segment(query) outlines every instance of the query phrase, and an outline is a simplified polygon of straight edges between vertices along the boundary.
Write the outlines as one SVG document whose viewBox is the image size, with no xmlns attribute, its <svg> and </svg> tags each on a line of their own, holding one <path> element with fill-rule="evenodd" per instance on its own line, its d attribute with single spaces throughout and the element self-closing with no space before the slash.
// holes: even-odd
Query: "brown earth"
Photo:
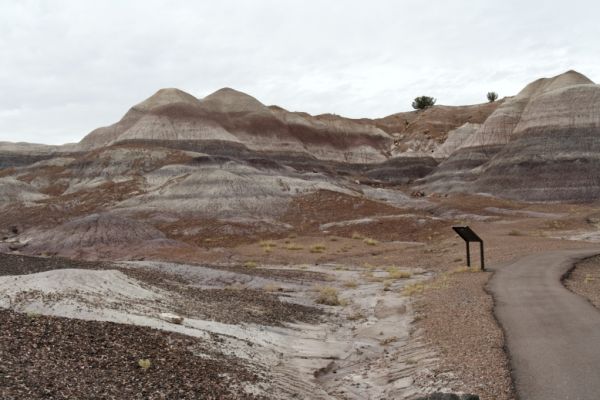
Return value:
<svg viewBox="0 0 600 400">
<path fill-rule="evenodd" d="M 23 314 L 7 310 L 0 311 L 0 399 L 165 399 L 169 398 L 186 399 L 247 399 L 256 398 L 242 390 L 247 383 L 255 383 L 262 379 L 259 371 L 255 371 L 245 362 L 219 353 L 216 344 L 186 336 L 147 328 L 130 325 Z M 140 360 L 149 360 L 149 366 L 146 370 L 139 365 Z"/>
<path fill-rule="evenodd" d="M 596 256 L 579 262 L 566 278 L 564 282 L 567 287 L 572 291 L 589 300 L 592 304 L 598 308 L 600 308 L 600 257 Z"/>
</svg>

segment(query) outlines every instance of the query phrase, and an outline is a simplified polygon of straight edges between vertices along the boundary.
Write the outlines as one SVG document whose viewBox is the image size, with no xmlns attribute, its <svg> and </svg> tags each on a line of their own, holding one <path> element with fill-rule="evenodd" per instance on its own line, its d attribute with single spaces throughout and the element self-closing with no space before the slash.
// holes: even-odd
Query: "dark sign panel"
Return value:
<svg viewBox="0 0 600 400">
<path fill-rule="evenodd" d="M 455 226 L 451 228 L 464 240 L 466 244 L 466 248 L 467 266 L 471 267 L 471 260 L 470 249 L 469 242 L 476 242 L 480 243 L 480 260 L 481 270 L 485 270 L 484 253 L 484 245 L 483 241 L 470 227 L 466 226 Z"/>
<path fill-rule="evenodd" d="M 466 226 L 455 226 L 451 228 L 464 240 L 468 242 L 483 242 L 483 241 L 470 227 Z"/>
</svg>

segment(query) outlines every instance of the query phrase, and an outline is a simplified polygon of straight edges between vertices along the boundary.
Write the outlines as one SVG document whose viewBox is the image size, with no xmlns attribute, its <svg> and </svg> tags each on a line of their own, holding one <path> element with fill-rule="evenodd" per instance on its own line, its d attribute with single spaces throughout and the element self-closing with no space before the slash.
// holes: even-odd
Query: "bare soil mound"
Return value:
<svg viewBox="0 0 600 400">
<path fill-rule="evenodd" d="M 95 253 L 99 253 L 110 250 L 127 249 L 130 254 L 137 253 L 144 247 L 157 247 L 182 246 L 177 242 L 167 239 L 163 233 L 147 224 L 124 217 L 108 214 L 92 214 L 87 216 L 70 221 L 52 229 L 32 234 L 23 250 L 31 254 L 45 253 L 50 254 L 58 254 L 62 256 L 82 256 L 88 251 Z"/>
</svg>

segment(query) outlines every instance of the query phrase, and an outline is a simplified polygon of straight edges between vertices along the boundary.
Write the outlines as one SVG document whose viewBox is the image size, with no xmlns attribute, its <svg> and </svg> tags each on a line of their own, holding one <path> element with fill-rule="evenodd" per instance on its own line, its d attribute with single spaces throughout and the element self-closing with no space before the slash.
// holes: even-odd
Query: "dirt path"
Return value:
<svg viewBox="0 0 600 400">
<path fill-rule="evenodd" d="M 600 339 L 600 312 L 583 298 L 567 290 L 561 283 L 561 277 L 580 259 L 600 253 L 600 249 L 557 251 L 531 255 L 497 268 L 490 285 L 496 301 L 495 312 L 505 331 L 517 392 L 520 398 L 529 400 L 556 399 L 596 400 L 600 391 L 600 348 L 596 345 Z"/>
</svg>

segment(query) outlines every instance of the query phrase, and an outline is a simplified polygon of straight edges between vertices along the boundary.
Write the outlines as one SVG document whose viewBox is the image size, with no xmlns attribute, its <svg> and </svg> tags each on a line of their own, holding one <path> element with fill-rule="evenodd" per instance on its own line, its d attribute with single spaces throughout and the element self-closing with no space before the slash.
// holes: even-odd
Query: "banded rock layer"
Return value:
<svg viewBox="0 0 600 400">
<path fill-rule="evenodd" d="M 156 141 L 206 141 L 238 144 L 250 150 L 266 152 L 284 152 L 305 154 L 324 160 L 367 163 L 384 161 L 387 157 L 393 141 L 392 137 L 374 125 L 340 117 L 327 115 L 314 117 L 303 113 L 292 113 L 277 107 L 267 107 L 253 97 L 226 87 L 200 100 L 178 89 L 162 89 L 145 101 L 131 108 L 118 123 L 92 132 L 81 141 L 80 148 L 84 151 L 124 142 L 139 141 Z"/>
<path fill-rule="evenodd" d="M 470 138 L 463 142 L 447 159 L 440 163 L 434 172 L 420 181 L 421 187 L 429 191 L 468 191 L 483 192 L 514 199 L 537 201 L 593 201 L 599 192 L 597 173 L 600 156 L 600 86 L 594 84 L 587 78 L 573 70 L 552 78 L 540 79 L 528 85 L 516 96 L 505 101 Z"/>
</svg>

